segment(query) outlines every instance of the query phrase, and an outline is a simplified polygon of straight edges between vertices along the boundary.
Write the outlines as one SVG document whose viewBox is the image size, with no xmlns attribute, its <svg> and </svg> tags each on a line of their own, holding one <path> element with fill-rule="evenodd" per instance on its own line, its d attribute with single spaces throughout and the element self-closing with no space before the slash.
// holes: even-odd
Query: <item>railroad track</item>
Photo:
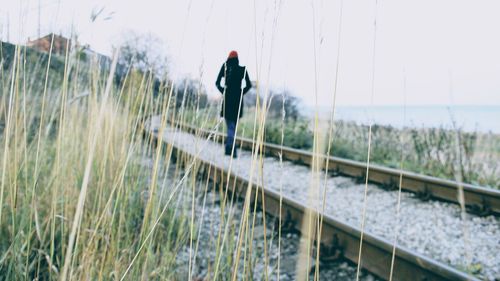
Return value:
<svg viewBox="0 0 500 281">
<path fill-rule="evenodd" d="M 396 247 L 393 280 L 479 280 L 474 277 L 451 267 L 403 247 Z M 323 214 L 323 224 L 321 236 L 321 258 L 325 259 L 341 257 L 347 258 L 356 264 L 358 257 L 361 235 L 361 231 L 353 226 L 342 222 L 329 215 Z M 308 208 L 301 203 L 285 195 L 252 183 L 251 188 L 252 193 L 251 201 L 257 200 L 260 206 L 265 201 L 265 212 L 277 218 L 280 213 L 280 198 L 282 203 L 281 211 L 283 220 L 282 225 L 283 229 L 294 230 L 300 232 L 302 219 L 305 215 Z M 363 236 L 363 244 L 361 266 L 370 272 L 384 279 L 389 279 L 393 246 L 389 241 L 365 232 Z M 234 188 L 233 192 L 240 198 L 244 198 L 249 184 L 247 180 L 233 173 L 229 173 L 226 169 L 219 167 L 208 161 L 198 158 L 179 147 L 172 146 L 172 155 L 182 156 L 197 162 L 197 172 L 202 174 L 211 169 L 210 178 L 215 184 L 225 184 L 228 180 Z M 159 145 L 165 146 L 170 145 L 165 142 L 158 144 L 158 134 L 154 129 L 149 132 L 153 140 Z M 259 197 L 254 194 L 258 191 L 264 195 Z M 245 140 L 240 138 L 240 142 Z"/>
<path fill-rule="evenodd" d="M 458 191 L 461 185 L 463 190 L 465 205 L 468 212 L 478 215 L 484 216 L 492 214 L 497 216 L 500 215 L 500 191 L 494 189 L 428 176 L 406 171 L 370 164 L 369 171 L 369 182 L 376 183 L 387 189 L 395 190 L 399 188 L 400 174 L 402 178 L 401 186 L 402 190 L 417 194 L 422 200 L 435 199 L 459 204 Z M 336 175 L 343 175 L 356 178 L 363 183 L 366 179 L 367 163 L 336 157 L 328 156 L 328 171 Z M 264 142 L 263 147 L 263 151 L 266 155 L 277 157 L 281 154 L 283 160 L 287 160 L 299 164 L 311 166 L 314 153 L 306 151 Z M 177 124 L 176 126 L 187 132 L 203 137 L 208 137 L 209 131 L 185 124 Z M 247 150 L 251 150 L 254 144 L 252 139 L 236 137 L 237 145 L 243 149 Z M 217 131 L 215 139 L 222 143 L 224 139 L 225 135 Z M 319 155 L 319 157 L 327 159 L 325 155 Z"/>
</svg>

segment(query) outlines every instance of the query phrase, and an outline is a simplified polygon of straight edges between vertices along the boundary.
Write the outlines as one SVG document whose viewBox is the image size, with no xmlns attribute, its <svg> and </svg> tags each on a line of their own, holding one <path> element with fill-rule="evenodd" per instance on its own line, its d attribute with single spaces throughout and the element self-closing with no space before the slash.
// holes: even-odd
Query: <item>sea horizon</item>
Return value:
<svg viewBox="0 0 500 281">
<path fill-rule="evenodd" d="M 409 105 L 405 107 L 396 105 L 354 106 L 355 105 L 336 106 L 335 117 L 336 120 L 352 121 L 361 124 L 367 125 L 371 123 L 381 125 L 389 125 L 398 128 L 408 127 L 413 128 L 435 128 L 452 129 L 459 128 L 464 131 L 500 134 L 500 105 L 457 105 L 453 106 L 443 105 Z M 331 108 L 327 107 L 319 107 L 318 112 L 321 119 L 330 119 Z M 313 117 L 315 112 L 315 106 L 306 107 L 303 113 L 306 117 Z"/>
</svg>

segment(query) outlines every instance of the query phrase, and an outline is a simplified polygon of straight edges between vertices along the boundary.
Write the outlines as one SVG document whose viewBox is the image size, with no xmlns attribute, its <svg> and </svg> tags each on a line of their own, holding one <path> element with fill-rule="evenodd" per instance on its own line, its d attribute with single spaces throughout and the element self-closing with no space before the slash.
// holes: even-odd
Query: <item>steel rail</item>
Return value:
<svg viewBox="0 0 500 281">
<path fill-rule="evenodd" d="M 414 193 L 424 200 L 430 199 L 430 198 L 459 204 L 458 194 L 459 186 L 462 186 L 465 204 L 469 212 L 480 215 L 500 215 L 500 191 L 495 189 L 428 176 L 408 171 L 402 171 L 402 190 Z M 328 171 L 334 173 L 356 178 L 361 182 L 365 181 L 367 163 L 332 156 L 318 155 L 321 158 L 329 157 L 329 161 Z M 310 166 L 313 158 L 313 153 L 308 151 L 301 150 L 269 143 L 264 143 L 263 147 L 265 155 L 277 157 L 281 154 L 283 159 L 297 163 Z M 370 164 L 369 169 L 369 181 L 373 183 L 380 184 L 386 188 L 396 190 L 399 186 L 399 179 L 401 171 L 397 169 Z M 184 124 L 176 124 L 176 126 L 190 133 L 205 137 L 208 135 L 209 131 Z M 247 150 L 251 150 L 254 144 L 252 139 L 240 137 L 236 137 L 237 146 Z M 219 142 L 223 142 L 224 134 L 217 132 Z"/>
<path fill-rule="evenodd" d="M 467 274 L 447 265 L 398 245 L 395 252 L 395 262 L 393 276 L 393 280 L 480 280 L 475 277 Z M 327 259 L 342 257 L 356 263 L 358 256 L 361 232 L 358 228 L 340 221 L 329 215 L 323 214 L 323 223 L 321 239 L 321 259 Z M 219 167 L 212 163 L 199 158 L 195 159 L 193 155 L 186 151 L 169 143 L 162 137 L 162 143 L 158 144 L 158 133 L 152 130 L 150 134 L 157 147 L 171 147 L 173 155 L 177 155 L 177 159 L 188 159 L 185 161 L 196 161 L 196 173 L 204 175 L 210 169 L 210 180 L 225 187 L 228 180 L 232 184 L 226 185 L 234 188 L 231 192 L 244 199 L 249 183 L 245 178 L 240 177 L 234 173 L 230 173 L 224 168 Z M 383 279 L 388 279 L 390 271 L 393 246 L 389 241 L 374 235 L 365 232 L 363 240 L 362 263 L 363 268 Z M 301 203 L 283 194 L 281 198 L 283 219 L 282 228 L 297 231 L 301 230 L 300 223 L 308 208 Z M 252 191 L 251 199 L 253 204 L 256 197 L 255 192 L 263 193 L 266 213 L 276 217 L 280 215 L 280 194 L 273 190 L 267 189 L 252 183 L 251 187 Z M 257 196 L 258 204 L 262 205 L 262 196 Z"/>
</svg>

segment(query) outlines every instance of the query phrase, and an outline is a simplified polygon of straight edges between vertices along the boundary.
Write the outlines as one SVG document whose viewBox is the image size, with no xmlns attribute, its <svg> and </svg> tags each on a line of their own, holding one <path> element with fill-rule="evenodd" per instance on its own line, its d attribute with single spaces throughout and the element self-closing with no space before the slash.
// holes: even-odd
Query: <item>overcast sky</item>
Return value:
<svg viewBox="0 0 500 281">
<path fill-rule="evenodd" d="M 128 1 L 124 0 L 0 0 L 0 28 L 2 40 L 21 42 L 37 36 L 39 1 L 41 8 L 41 35 L 52 31 L 68 35 L 73 25 L 82 42 L 105 54 L 110 54 L 112 45 L 120 41 L 125 31 L 152 32 L 165 42 L 164 50 L 171 59 L 171 71 L 178 76 L 187 74 L 197 79 L 203 69 L 202 80 L 210 94 L 217 95 L 214 83 L 218 71 L 230 50 L 235 49 L 240 53 L 240 63 L 247 66 L 252 79 L 275 88 L 287 88 L 309 105 L 315 105 L 316 92 L 319 106 L 329 106 L 332 99 L 337 58 L 340 0 L 286 0 L 282 1 L 258 0 L 253 1 L 215 0 Z M 403 81 L 406 76 L 406 99 L 408 105 L 500 105 L 500 0 L 379 0 L 375 10 L 375 0 L 345 0 L 342 8 L 343 16 L 341 32 L 337 101 L 339 105 L 371 105 L 372 66 L 375 61 L 374 105 L 401 105 L 403 101 Z M 102 16 L 92 25 L 90 21 L 91 10 L 105 7 Z M 375 11 L 377 22 L 375 57 L 373 52 Z"/>
</svg>

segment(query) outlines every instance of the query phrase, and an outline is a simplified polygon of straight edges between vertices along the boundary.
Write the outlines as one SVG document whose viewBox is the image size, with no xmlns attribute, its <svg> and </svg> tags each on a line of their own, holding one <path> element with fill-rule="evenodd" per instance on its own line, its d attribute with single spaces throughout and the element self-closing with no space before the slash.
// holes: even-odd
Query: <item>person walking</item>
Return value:
<svg viewBox="0 0 500 281">
<path fill-rule="evenodd" d="M 235 137 L 236 123 L 243 113 L 243 105 L 242 98 L 251 88 L 251 82 L 245 66 L 240 66 L 237 52 L 233 50 L 229 54 L 227 59 L 221 67 L 215 84 L 217 88 L 223 96 L 223 101 L 220 115 L 225 119 L 227 130 L 227 137 L 225 143 L 225 155 L 230 155 L 234 146 L 233 157 L 237 157 L 237 151 L 234 142 Z M 245 86 L 242 90 L 242 80 L 245 79 Z M 224 87 L 220 84 L 223 77 L 224 79 Z"/>
</svg>

